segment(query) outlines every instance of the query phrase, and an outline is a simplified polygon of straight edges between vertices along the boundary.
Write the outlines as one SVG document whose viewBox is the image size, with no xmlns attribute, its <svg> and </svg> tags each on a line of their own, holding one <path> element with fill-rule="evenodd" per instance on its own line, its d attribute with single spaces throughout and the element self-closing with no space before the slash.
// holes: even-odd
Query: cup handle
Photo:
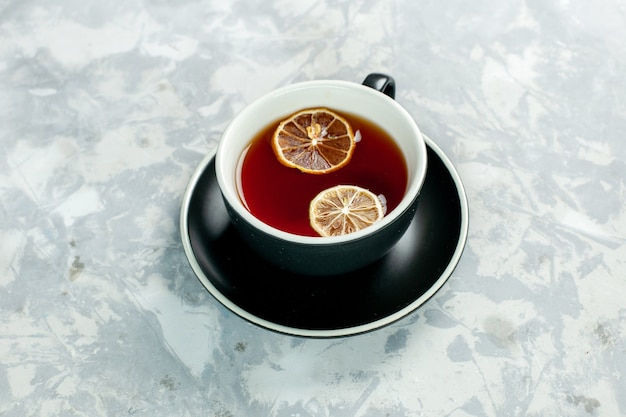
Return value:
<svg viewBox="0 0 626 417">
<path fill-rule="evenodd" d="M 362 84 L 369 87 L 373 88 L 385 94 L 395 100 L 395 83 L 394 79 L 390 76 L 385 74 L 379 73 L 371 73 L 367 75 Z"/>
</svg>

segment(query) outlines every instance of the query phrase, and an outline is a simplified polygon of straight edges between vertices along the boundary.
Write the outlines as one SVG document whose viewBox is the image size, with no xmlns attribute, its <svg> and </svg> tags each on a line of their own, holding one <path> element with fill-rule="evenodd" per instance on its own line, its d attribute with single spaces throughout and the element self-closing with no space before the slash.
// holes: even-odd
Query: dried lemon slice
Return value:
<svg viewBox="0 0 626 417">
<path fill-rule="evenodd" d="M 379 198 L 372 192 L 361 187 L 350 185 L 339 185 L 327 189 L 319 193 L 310 203 L 309 214 L 310 223 L 314 230 L 322 236 L 340 236 L 361 230 L 379 221 L 385 215 L 383 206 Z"/>
<path fill-rule="evenodd" d="M 277 158 L 285 166 L 296 168 L 303 172 L 313 174 L 323 174 L 332 172 L 344 166 L 350 161 L 356 144 L 353 130 L 347 120 L 338 114 L 326 108 L 314 108 L 300 111 L 280 123 L 272 138 L 272 147 Z"/>
</svg>

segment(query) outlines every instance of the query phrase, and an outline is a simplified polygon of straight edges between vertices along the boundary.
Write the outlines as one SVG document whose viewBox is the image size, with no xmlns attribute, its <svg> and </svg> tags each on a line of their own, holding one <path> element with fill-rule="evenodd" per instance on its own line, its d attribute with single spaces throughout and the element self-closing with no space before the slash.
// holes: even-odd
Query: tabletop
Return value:
<svg viewBox="0 0 626 417">
<path fill-rule="evenodd" d="M 2 0 L 0 12 L 0 416 L 391 416 L 626 416 L 626 184 L 626 82 L 626 3 L 616 0 L 483 1 L 473 2 L 423 0 L 184 1 Z M 229 120 L 247 104 L 271 90 L 300 81 L 330 79 L 359 82 L 374 71 L 389 74 L 396 80 L 396 98 L 450 161 L 462 180 L 469 207 L 469 227 L 463 253 L 442 287 L 414 311 L 373 331 L 341 337 L 309 337 L 276 332 L 235 314 L 206 289 L 191 266 L 183 246 L 179 221 L 184 190 L 199 163 L 215 149 Z M 342 315 L 342 305 L 328 305 Z"/>
</svg>

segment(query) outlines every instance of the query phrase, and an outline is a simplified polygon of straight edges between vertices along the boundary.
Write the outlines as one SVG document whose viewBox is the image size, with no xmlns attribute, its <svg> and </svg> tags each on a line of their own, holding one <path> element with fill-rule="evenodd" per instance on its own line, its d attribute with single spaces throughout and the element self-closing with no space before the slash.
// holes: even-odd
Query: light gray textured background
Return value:
<svg viewBox="0 0 626 417">
<path fill-rule="evenodd" d="M 546 416 L 626 416 L 626 139 L 626 4 L 618 0 L 437 1 L 429 0 L 272 1 L 0 0 L 0 416 L 269 416 L 273 417 Z M 247 103 L 271 89 L 298 81 L 329 78 L 360 82 L 370 72 L 387 72 L 397 79 L 397 99 L 456 165 L 467 191 L 470 210 L 469 238 L 461 262 L 442 290 L 412 315 L 375 332 L 348 338 L 317 340 L 280 335 L 249 324 L 220 305 L 196 279 L 185 257 L 178 232 L 179 208 L 187 180 L 204 155 L 215 148 L 225 124 Z"/>
</svg>

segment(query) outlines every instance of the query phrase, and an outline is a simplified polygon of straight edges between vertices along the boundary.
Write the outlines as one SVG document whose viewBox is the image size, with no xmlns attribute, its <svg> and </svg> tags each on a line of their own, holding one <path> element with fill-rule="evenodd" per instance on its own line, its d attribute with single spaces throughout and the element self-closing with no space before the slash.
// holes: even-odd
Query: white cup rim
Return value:
<svg viewBox="0 0 626 417">
<path fill-rule="evenodd" d="M 257 229 L 278 239 L 305 245 L 328 245 L 358 240 L 370 235 L 392 223 L 411 207 L 414 201 L 418 197 L 426 176 L 427 162 L 427 153 L 425 141 L 417 124 L 409 113 L 392 98 L 368 86 L 352 82 L 339 80 L 314 80 L 295 83 L 276 89 L 256 99 L 237 113 L 226 127 L 218 144 L 215 160 L 217 182 L 224 197 L 233 210 L 244 220 Z M 244 121 L 264 109 L 272 108 L 270 103 L 295 92 L 319 88 L 334 89 L 338 91 L 348 89 L 363 97 L 378 101 L 396 114 L 403 121 L 415 140 L 417 161 L 414 166 L 409 166 L 411 180 L 403 198 L 398 205 L 375 224 L 356 232 L 340 236 L 323 237 L 319 236 L 305 236 L 287 232 L 271 226 L 261 221 L 248 210 L 240 198 L 236 182 L 236 163 L 234 170 L 232 165 L 233 152 L 237 152 L 237 160 L 246 147 L 233 151 L 229 149 L 230 138 Z M 359 115 L 358 108 L 351 112 Z M 293 114 L 301 108 L 293 108 Z M 265 123 L 271 123 L 274 119 L 268 119 Z M 248 143 L 253 140 L 253 136 L 249 136 Z M 257 132 L 265 126 L 258 126 Z"/>
</svg>

